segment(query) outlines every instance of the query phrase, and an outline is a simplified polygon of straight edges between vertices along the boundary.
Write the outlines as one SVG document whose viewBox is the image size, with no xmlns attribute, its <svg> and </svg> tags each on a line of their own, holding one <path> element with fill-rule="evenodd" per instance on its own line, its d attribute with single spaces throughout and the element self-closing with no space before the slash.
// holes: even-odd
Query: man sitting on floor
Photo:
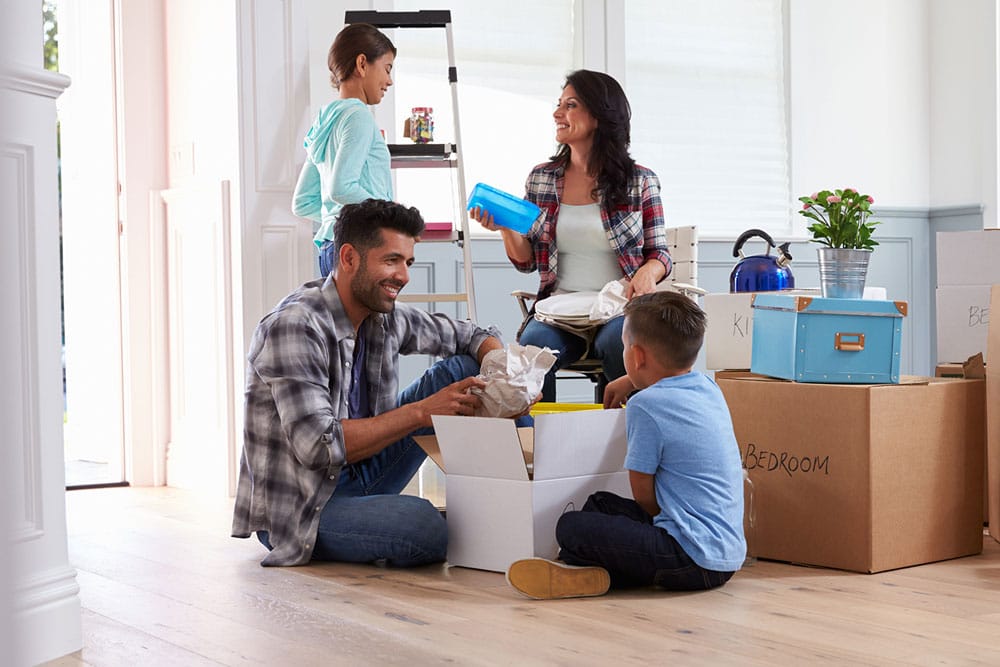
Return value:
<svg viewBox="0 0 1000 667">
<path fill-rule="evenodd" d="M 372 199 L 343 207 L 335 226 L 336 266 L 327 278 L 306 283 L 290 294 L 261 320 L 253 336 L 248 355 L 244 441 L 232 532 L 233 537 L 249 537 L 253 531 L 269 551 L 261 565 L 300 565 L 311 559 L 413 566 L 445 560 L 448 533 L 444 518 L 427 500 L 400 494 L 426 457 L 412 436 L 431 432 L 431 415 L 473 415 L 480 399 L 469 390 L 485 386 L 476 376 L 484 354 L 503 346 L 495 336 L 471 323 L 396 303 L 396 297 L 409 280 L 408 269 L 414 259 L 414 243 L 425 227 L 417 209 Z M 444 358 L 398 395 L 398 354 L 426 354 Z"/>
</svg>

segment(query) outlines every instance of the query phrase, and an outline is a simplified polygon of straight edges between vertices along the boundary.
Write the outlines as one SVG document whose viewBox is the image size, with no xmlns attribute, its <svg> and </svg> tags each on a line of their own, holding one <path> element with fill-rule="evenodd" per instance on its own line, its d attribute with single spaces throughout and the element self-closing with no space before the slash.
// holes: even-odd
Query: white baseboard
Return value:
<svg viewBox="0 0 1000 667">
<path fill-rule="evenodd" d="M 33 665 L 48 661 L 79 650 L 82 646 L 81 605 L 75 569 L 65 566 L 32 575 L 28 580 L 16 586 L 13 596 L 13 633 L 16 649 L 14 665 Z"/>
</svg>

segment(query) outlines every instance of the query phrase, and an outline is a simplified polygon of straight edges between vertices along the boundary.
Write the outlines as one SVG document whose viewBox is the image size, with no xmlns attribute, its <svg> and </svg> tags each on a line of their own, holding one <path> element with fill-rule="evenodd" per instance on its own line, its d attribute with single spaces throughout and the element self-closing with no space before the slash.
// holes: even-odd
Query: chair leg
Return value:
<svg viewBox="0 0 1000 667">
<path fill-rule="evenodd" d="M 594 402 L 598 404 L 603 404 L 603 398 L 608 381 L 603 373 L 599 373 L 595 380 L 594 397 Z"/>
</svg>

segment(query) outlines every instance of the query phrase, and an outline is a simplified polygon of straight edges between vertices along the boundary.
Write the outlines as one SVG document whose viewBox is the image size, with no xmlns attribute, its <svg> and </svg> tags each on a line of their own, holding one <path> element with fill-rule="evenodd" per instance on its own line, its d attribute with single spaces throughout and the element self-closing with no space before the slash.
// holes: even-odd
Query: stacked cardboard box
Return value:
<svg viewBox="0 0 1000 667">
<path fill-rule="evenodd" d="M 1000 541 L 1000 362 L 1000 322 L 994 322 L 989 325 L 988 340 L 988 354 L 995 362 L 986 365 L 987 435 L 987 492 L 989 533 L 995 540 Z M 993 285 L 991 289 L 991 311 L 1000 313 L 1000 285 Z"/>
<path fill-rule="evenodd" d="M 986 347 L 990 310 L 990 285 L 1000 282 L 1000 229 L 963 232 L 938 232 L 937 237 L 937 286 L 936 297 L 937 319 L 937 363 L 961 362 L 978 353 L 983 353 L 989 363 Z"/>
<path fill-rule="evenodd" d="M 759 292 L 743 292 L 741 293 L 710 293 L 703 296 L 702 305 L 707 317 L 707 326 L 705 342 L 706 368 L 710 370 L 726 370 L 751 369 L 753 325 L 753 311 L 751 306 L 754 296 Z M 886 289 L 881 287 L 865 287 L 864 299 L 886 300 Z M 808 296 L 821 297 L 819 288 L 787 290 L 780 293 Z"/>
<path fill-rule="evenodd" d="M 864 572 L 876 572 L 978 553 L 982 550 L 982 517 L 985 386 L 984 380 L 907 378 L 897 385 L 851 385 L 796 383 L 736 372 L 716 373 L 716 379 L 727 400 L 744 464 L 754 485 L 756 524 L 752 540 L 757 557 Z"/>
</svg>

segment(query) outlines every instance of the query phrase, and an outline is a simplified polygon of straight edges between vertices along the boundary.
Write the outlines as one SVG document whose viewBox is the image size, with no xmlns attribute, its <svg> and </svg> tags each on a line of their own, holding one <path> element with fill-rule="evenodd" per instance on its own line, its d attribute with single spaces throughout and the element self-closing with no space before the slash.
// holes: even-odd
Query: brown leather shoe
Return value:
<svg viewBox="0 0 1000 667">
<path fill-rule="evenodd" d="M 604 595 L 610 587 L 610 575 L 604 568 L 593 566 L 572 566 L 561 562 L 538 558 L 529 558 L 516 561 L 511 564 L 506 574 L 507 582 L 522 594 L 535 599 L 555 599 Z"/>
</svg>

